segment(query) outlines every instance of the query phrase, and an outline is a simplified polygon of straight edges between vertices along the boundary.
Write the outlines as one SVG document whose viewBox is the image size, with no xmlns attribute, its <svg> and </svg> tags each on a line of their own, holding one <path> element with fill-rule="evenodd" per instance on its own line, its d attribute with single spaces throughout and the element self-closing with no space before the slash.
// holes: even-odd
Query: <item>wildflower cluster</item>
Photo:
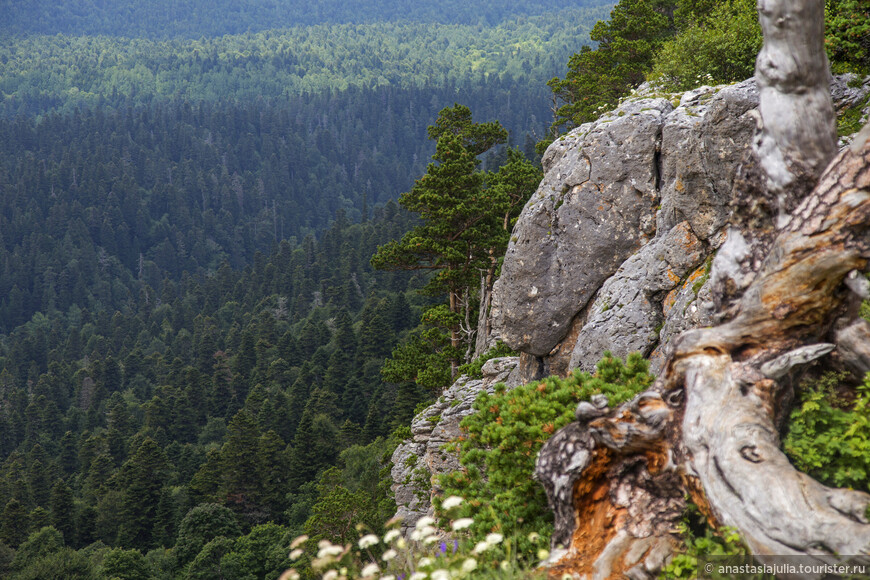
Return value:
<svg viewBox="0 0 870 580">
<path fill-rule="evenodd" d="M 450 580 L 466 578 L 519 578 L 544 577 L 543 571 L 523 570 L 515 557 L 511 558 L 510 554 L 515 554 L 515 539 L 507 539 L 500 533 L 489 533 L 482 541 L 472 542 L 467 532 L 474 520 L 466 517 L 450 520 L 450 531 L 439 529 L 434 518 L 422 517 L 406 539 L 398 528 L 399 521 L 394 519 L 387 523 L 388 531 L 381 537 L 374 534 L 363 535 L 356 544 L 336 545 L 327 540 L 320 541 L 310 555 L 310 564 L 286 570 L 279 580 L 352 580 Z M 304 561 L 304 546 L 310 542 L 306 535 L 293 540 L 289 557 L 292 562 Z M 443 513 L 455 512 L 465 502 L 461 497 L 451 496 L 440 502 Z M 542 560 L 549 557 L 545 539 L 535 533 L 523 540 L 540 545 L 537 555 Z M 492 553 L 508 556 L 496 560 L 486 559 Z"/>
</svg>

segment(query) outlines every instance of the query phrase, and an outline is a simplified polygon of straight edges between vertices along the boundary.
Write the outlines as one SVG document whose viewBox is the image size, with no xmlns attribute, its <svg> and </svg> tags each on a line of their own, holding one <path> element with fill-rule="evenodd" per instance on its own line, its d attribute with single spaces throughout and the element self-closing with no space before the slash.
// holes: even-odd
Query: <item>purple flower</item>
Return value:
<svg viewBox="0 0 870 580">
<path fill-rule="evenodd" d="M 446 553 L 447 549 L 447 546 L 445 542 L 441 542 L 440 545 L 439 550 L 440 554 L 442 554 Z"/>
</svg>

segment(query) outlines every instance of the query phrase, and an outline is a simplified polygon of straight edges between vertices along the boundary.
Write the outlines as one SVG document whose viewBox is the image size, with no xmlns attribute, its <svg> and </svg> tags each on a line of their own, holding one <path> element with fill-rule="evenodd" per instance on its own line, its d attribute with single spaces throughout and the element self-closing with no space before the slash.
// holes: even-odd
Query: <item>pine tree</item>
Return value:
<svg viewBox="0 0 870 580">
<path fill-rule="evenodd" d="M 6 505 L 3 510 L 0 520 L 0 540 L 11 547 L 16 548 L 27 538 L 30 528 L 29 515 L 24 505 L 17 500 L 13 498 Z"/>
<path fill-rule="evenodd" d="M 72 491 L 68 485 L 62 480 L 58 479 L 52 487 L 49 504 L 51 512 L 50 522 L 52 526 L 58 530 L 62 534 L 66 544 L 71 546 L 75 544 L 76 537 L 75 516 L 75 509 Z"/>
<path fill-rule="evenodd" d="M 463 348 L 470 340 L 469 329 L 478 272 L 488 266 L 488 251 L 492 244 L 491 238 L 499 225 L 492 213 L 492 204 L 484 190 L 484 174 L 478 170 L 480 155 L 507 138 L 507 132 L 497 123 L 472 123 L 470 108 L 458 104 L 440 112 L 435 124 L 429 127 L 428 136 L 436 141 L 436 151 L 425 175 L 416 181 L 414 187 L 399 198 L 405 208 L 418 214 L 424 223 L 414 228 L 400 240 L 380 247 L 372 260 L 373 267 L 385 269 L 432 270 L 436 272 L 425 287 L 426 292 L 433 295 L 447 294 L 447 307 L 435 307 L 428 311 L 428 321 L 435 326 L 445 328 L 449 335 L 451 349 L 444 352 L 454 376 L 458 368 Z"/>
<path fill-rule="evenodd" d="M 160 497 L 168 468 L 168 462 L 164 452 L 152 438 L 146 438 L 139 446 L 122 468 L 122 479 L 124 483 L 123 514 L 123 523 L 119 534 L 122 544 L 144 550 L 153 548 L 153 526 Z"/>
<path fill-rule="evenodd" d="M 257 522 L 260 517 L 262 483 L 260 479 L 258 456 L 260 431 L 255 419 L 246 409 L 242 409 L 233 418 L 227 426 L 227 438 L 221 449 L 220 460 L 221 481 L 220 494 L 229 507 L 252 522 Z"/>
</svg>

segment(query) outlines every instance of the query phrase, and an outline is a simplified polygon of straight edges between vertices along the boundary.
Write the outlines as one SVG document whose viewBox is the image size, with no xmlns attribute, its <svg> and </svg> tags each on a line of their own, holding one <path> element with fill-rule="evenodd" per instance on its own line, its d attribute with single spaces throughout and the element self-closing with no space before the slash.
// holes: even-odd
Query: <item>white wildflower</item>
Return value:
<svg viewBox="0 0 870 580">
<path fill-rule="evenodd" d="M 489 543 L 484 541 L 478 543 L 472 551 L 473 554 L 480 554 L 492 547 Z"/>
<path fill-rule="evenodd" d="M 463 572 L 468 573 L 476 569 L 477 567 L 477 560 L 473 558 L 467 558 L 463 563 L 461 568 Z"/>
<path fill-rule="evenodd" d="M 492 545 L 500 544 L 503 540 L 503 535 L 498 533 L 491 533 L 486 536 L 485 541 Z"/>
<path fill-rule="evenodd" d="M 426 557 L 424 557 L 420 559 L 418 563 L 418 567 L 425 567 L 430 566 L 433 562 L 432 558 Z"/>
<path fill-rule="evenodd" d="M 424 516 L 417 521 L 415 525 L 415 529 L 421 529 L 427 526 L 431 526 L 436 523 L 435 519 L 429 516 Z"/>
<path fill-rule="evenodd" d="M 328 557 L 332 557 L 340 555 L 343 551 L 342 547 L 340 546 L 330 544 L 323 547 L 318 551 L 317 558 L 320 559 Z"/>
<path fill-rule="evenodd" d="M 400 549 L 402 549 L 406 548 L 407 544 L 406 540 L 403 538 L 399 538 L 396 543 L 396 547 Z"/>
<path fill-rule="evenodd" d="M 423 543 L 428 545 L 437 542 L 439 538 L 435 535 L 431 535 L 424 538 L 423 539 Z"/>
<path fill-rule="evenodd" d="M 542 549 L 538 550 L 537 555 L 539 560 L 546 560 L 550 555 L 549 551 L 545 549 Z"/>
<path fill-rule="evenodd" d="M 395 580 L 395 576 L 391 575 L 385 575 L 380 578 L 380 580 Z"/>
<path fill-rule="evenodd" d="M 338 576 L 338 572 L 335 570 L 329 570 L 322 576 L 322 580 L 335 580 Z"/>
<path fill-rule="evenodd" d="M 380 570 L 379 566 L 375 563 L 370 563 L 364 567 L 361 571 L 361 577 L 364 578 L 373 576 L 379 572 Z"/>
<path fill-rule="evenodd" d="M 419 572 L 414 572 L 409 578 L 408 580 L 424 580 L 427 578 L 427 574 L 425 572 L 417 571 Z"/>
<path fill-rule="evenodd" d="M 451 526 L 454 531 L 458 531 L 470 527 L 473 523 L 473 518 L 462 518 L 457 520 L 453 521 Z"/>
<path fill-rule="evenodd" d="M 366 549 L 374 545 L 378 544 L 380 540 L 375 534 L 369 534 L 364 536 L 359 540 L 358 544 L 361 549 Z"/>
<path fill-rule="evenodd" d="M 300 576 L 298 572 L 294 569 L 290 569 L 281 574 L 278 580 L 300 580 Z"/>
<path fill-rule="evenodd" d="M 302 549 L 297 548 L 290 552 L 289 557 L 291 561 L 294 561 L 301 557 L 303 553 L 304 553 Z"/>
<path fill-rule="evenodd" d="M 389 549 L 383 553 L 381 557 L 383 561 L 389 561 L 393 559 L 398 555 L 396 551 L 392 549 Z"/>
<path fill-rule="evenodd" d="M 443 569 L 439 569 L 432 572 L 430 576 L 431 580 L 449 580 L 450 576 L 448 570 Z"/>
<path fill-rule="evenodd" d="M 499 565 L 500 569 L 503 571 L 507 572 L 510 568 L 510 562 L 507 560 L 502 560 Z"/>
<path fill-rule="evenodd" d="M 310 538 L 306 535 L 302 535 L 294 539 L 290 546 L 291 549 L 295 549 Z"/>
<path fill-rule="evenodd" d="M 383 539 L 384 543 L 389 543 L 391 542 L 400 535 L 400 531 L 395 529 L 389 531 L 385 534 Z"/>
<path fill-rule="evenodd" d="M 453 495 L 445 499 L 442 503 L 442 509 L 447 510 L 457 507 L 464 501 L 461 497 Z"/>
<path fill-rule="evenodd" d="M 528 536 L 528 540 L 531 542 L 536 542 L 539 540 L 540 536 L 537 532 L 531 532 Z"/>
</svg>

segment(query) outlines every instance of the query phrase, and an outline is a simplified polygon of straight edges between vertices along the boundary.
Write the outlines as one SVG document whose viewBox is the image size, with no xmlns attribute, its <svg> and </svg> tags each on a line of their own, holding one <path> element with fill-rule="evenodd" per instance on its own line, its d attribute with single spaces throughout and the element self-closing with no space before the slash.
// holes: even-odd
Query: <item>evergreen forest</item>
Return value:
<svg viewBox="0 0 870 580">
<path fill-rule="evenodd" d="M 761 35 L 747 19 L 749 0 L 720 3 L 688 0 L 525 0 L 518 2 L 271 0 L 121 0 L 0 0 L 0 577 L 15 579 L 278 579 L 293 563 L 293 538 L 306 533 L 310 541 L 355 542 L 365 533 L 383 534 L 396 508 L 389 489 L 391 452 L 410 434 L 409 421 L 460 374 L 480 372 L 472 328 L 486 309 L 514 221 L 541 179 L 540 156 L 548 143 L 649 80 L 670 91 L 749 77 Z M 870 36 L 852 16 L 868 12 L 859 1 L 830 0 L 831 62 L 842 70 L 870 72 Z M 578 394 L 602 387 L 627 398 L 650 381 L 642 360 L 604 361 L 603 379 L 581 378 L 546 386 L 566 399 L 549 420 L 567 422 Z M 549 516 L 533 504 L 524 533 L 546 534 Z M 506 490 L 528 482 L 527 474 L 510 472 Z M 543 386 L 522 392 L 531 405 Z M 511 354 L 501 345 L 483 357 Z"/>
</svg>

